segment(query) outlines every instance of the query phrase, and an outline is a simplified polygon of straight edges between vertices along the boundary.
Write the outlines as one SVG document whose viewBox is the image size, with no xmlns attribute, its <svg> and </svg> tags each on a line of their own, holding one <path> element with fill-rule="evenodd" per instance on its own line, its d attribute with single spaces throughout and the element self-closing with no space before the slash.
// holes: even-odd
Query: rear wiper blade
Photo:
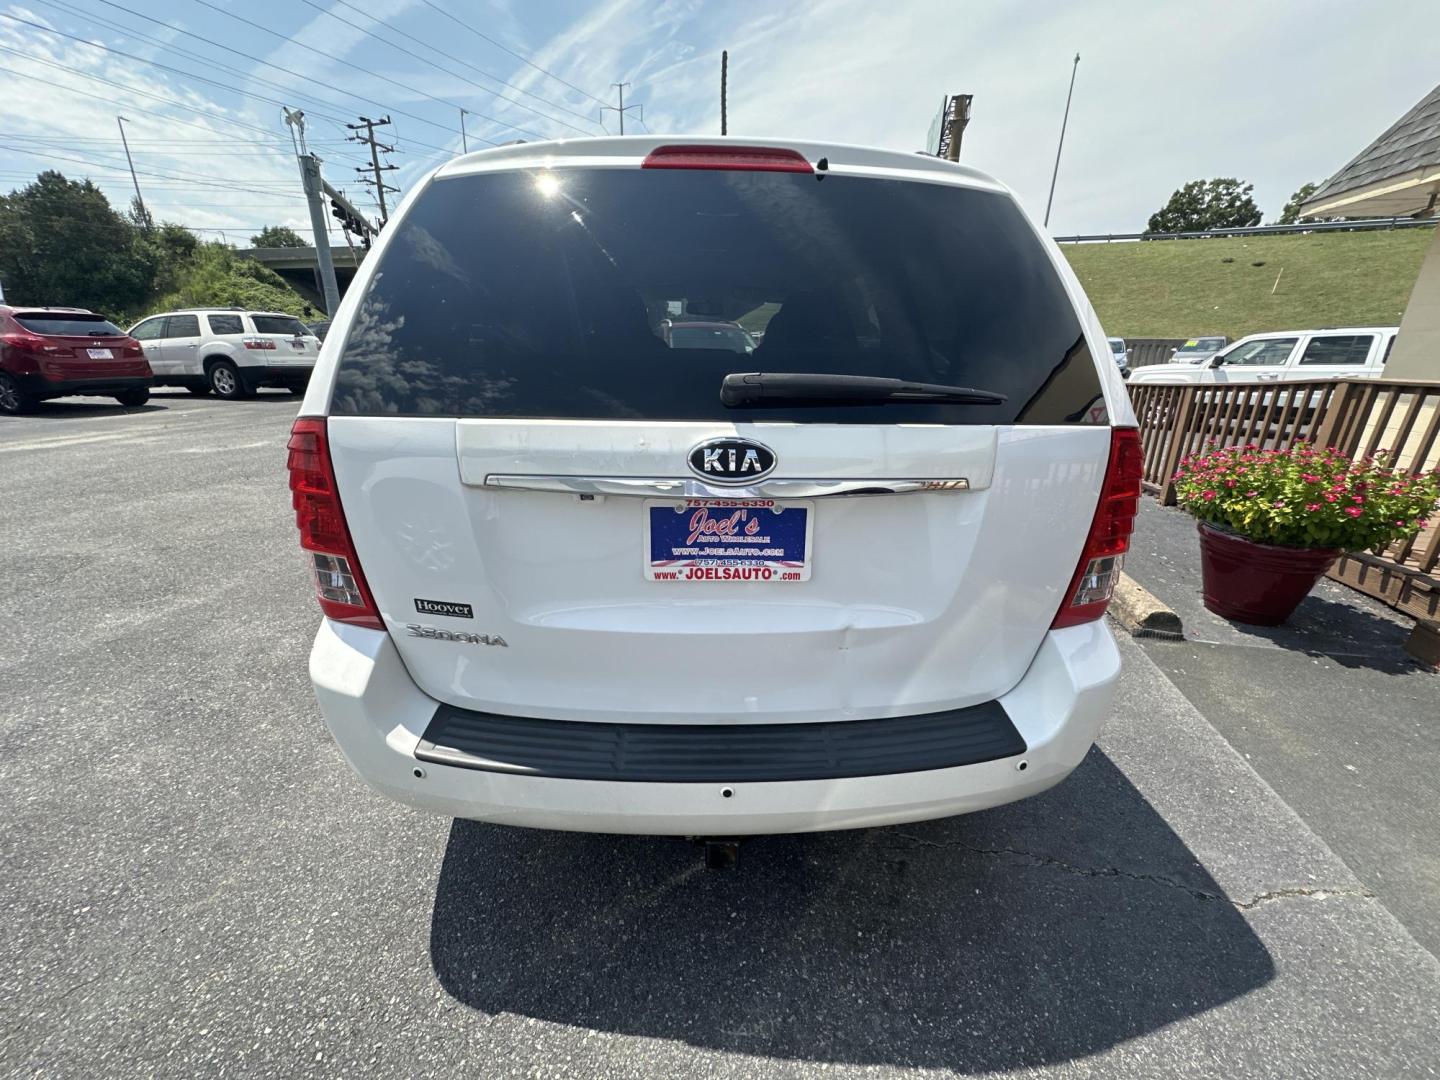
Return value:
<svg viewBox="0 0 1440 1080">
<path fill-rule="evenodd" d="M 1000 405 L 1007 400 L 1006 395 L 967 387 L 913 382 L 883 377 L 814 373 L 756 373 L 731 373 L 723 378 L 720 394 L 721 403 L 730 408 L 755 408 L 783 402 L 794 405 L 861 405 L 899 403 L 943 403 L 985 405 Z"/>
</svg>

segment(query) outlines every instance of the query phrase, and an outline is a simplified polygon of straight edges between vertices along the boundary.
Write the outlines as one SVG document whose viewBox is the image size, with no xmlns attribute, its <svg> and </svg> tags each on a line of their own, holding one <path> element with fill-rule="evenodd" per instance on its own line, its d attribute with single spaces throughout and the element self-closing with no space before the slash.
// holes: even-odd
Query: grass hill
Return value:
<svg viewBox="0 0 1440 1080">
<path fill-rule="evenodd" d="M 1435 234 L 1431 227 L 1390 231 L 1301 234 L 1195 240 L 1070 244 L 1061 245 L 1097 310 L 1107 333 L 1118 336 L 1173 338 L 1225 333 L 1233 339 L 1258 331 L 1345 325 L 1397 325 L 1416 279 L 1423 254 Z"/>
</svg>

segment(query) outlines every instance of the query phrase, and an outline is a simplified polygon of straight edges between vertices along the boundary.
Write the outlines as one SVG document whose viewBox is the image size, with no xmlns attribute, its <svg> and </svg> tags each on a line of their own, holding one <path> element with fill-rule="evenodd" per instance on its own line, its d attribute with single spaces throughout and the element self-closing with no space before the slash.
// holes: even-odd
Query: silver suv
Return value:
<svg viewBox="0 0 1440 1080">
<path fill-rule="evenodd" d="M 223 399 L 248 398 L 261 386 L 282 387 L 297 395 L 305 391 L 319 351 L 319 339 L 296 316 L 273 312 L 252 312 L 237 308 L 218 309 L 188 309 L 151 316 L 132 327 L 128 333 L 141 344 L 154 375 L 154 386 L 181 386 L 198 395 L 214 392 Z"/>
</svg>

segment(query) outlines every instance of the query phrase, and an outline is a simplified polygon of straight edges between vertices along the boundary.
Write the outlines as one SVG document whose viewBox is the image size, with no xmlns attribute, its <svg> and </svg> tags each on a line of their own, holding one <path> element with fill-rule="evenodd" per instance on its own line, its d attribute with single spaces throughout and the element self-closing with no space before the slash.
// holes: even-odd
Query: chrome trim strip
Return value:
<svg viewBox="0 0 1440 1080">
<path fill-rule="evenodd" d="M 808 499 L 931 492 L 935 493 L 968 491 L 970 487 L 968 478 L 929 479 L 767 479 L 748 485 L 715 485 L 692 479 L 671 477 L 610 477 L 547 475 L 488 474 L 483 486 L 498 489 L 553 492 L 586 495 L 646 497 Z"/>
</svg>

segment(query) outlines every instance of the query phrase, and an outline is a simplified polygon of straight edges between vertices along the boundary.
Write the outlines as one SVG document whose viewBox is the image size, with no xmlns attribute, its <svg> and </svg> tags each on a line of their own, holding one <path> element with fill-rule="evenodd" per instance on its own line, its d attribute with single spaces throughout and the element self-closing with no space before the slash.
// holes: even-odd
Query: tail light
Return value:
<svg viewBox="0 0 1440 1080">
<path fill-rule="evenodd" d="M 13 348 L 39 355 L 43 355 L 54 349 L 53 345 L 47 343 L 46 338 L 23 330 L 6 332 L 0 335 L 0 341 Z"/>
<path fill-rule="evenodd" d="M 143 356 L 143 348 L 136 340 L 127 340 L 122 349 L 122 355 L 128 357 L 139 357 Z"/>
<path fill-rule="evenodd" d="M 654 149 L 642 162 L 642 169 L 684 169 L 798 172 L 813 173 L 814 169 L 804 155 L 792 149 L 748 146 L 710 145 L 666 145 Z"/>
<path fill-rule="evenodd" d="M 1106 474 L 1093 521 L 1065 599 L 1052 624 L 1052 628 L 1062 628 L 1096 620 L 1104 615 L 1121 572 L 1124 554 L 1128 549 L 1141 490 L 1143 463 L 1139 433 L 1134 428 L 1113 428 Z"/>
<path fill-rule="evenodd" d="M 252 350 L 273 350 L 277 349 L 277 344 L 273 339 L 255 338 L 245 338 L 242 342 L 244 348 Z"/>
<path fill-rule="evenodd" d="M 375 629 L 385 628 L 366 583 L 352 543 L 337 490 L 328 444 L 325 418 L 301 417 L 293 423 L 287 463 L 301 547 L 310 553 L 318 601 L 325 615 L 334 620 Z"/>
</svg>

